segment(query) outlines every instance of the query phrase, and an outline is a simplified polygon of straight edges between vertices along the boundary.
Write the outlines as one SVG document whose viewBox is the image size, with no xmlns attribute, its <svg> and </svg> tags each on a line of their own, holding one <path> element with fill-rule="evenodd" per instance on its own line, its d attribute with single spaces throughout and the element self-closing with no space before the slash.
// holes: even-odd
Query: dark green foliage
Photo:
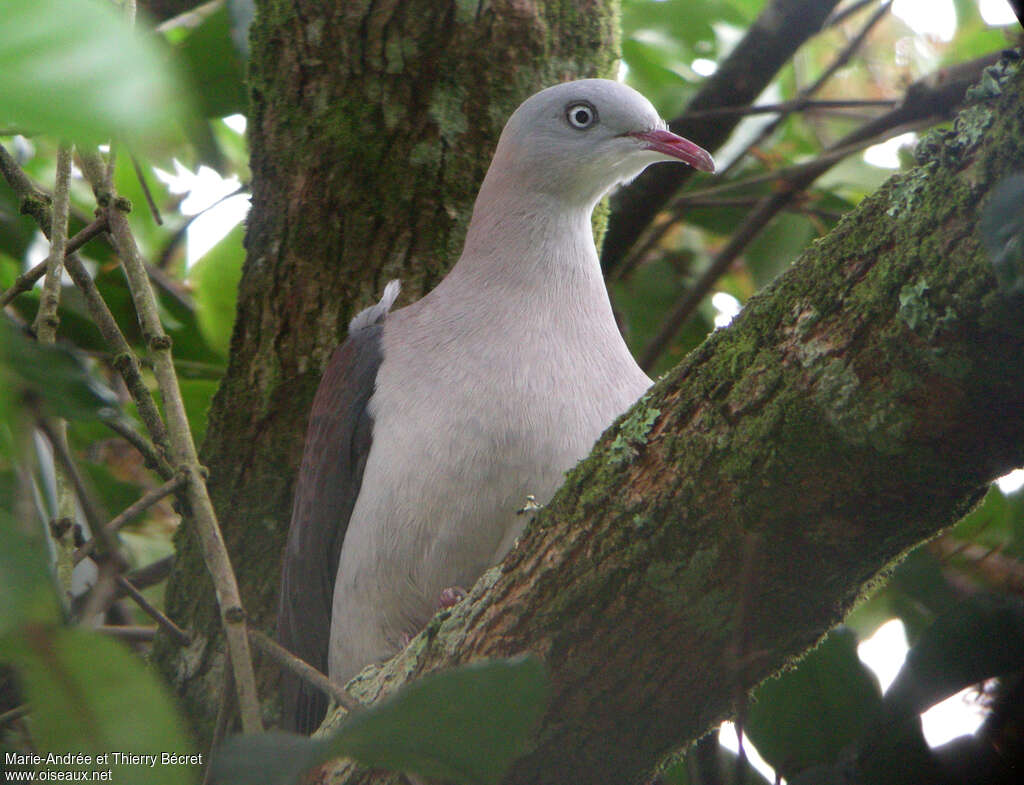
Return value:
<svg viewBox="0 0 1024 785">
<path fill-rule="evenodd" d="M 981 231 L 991 258 L 996 277 L 1001 287 L 1010 294 L 1021 295 L 1024 291 L 1024 175 L 1018 174 L 1006 178 L 997 187 L 983 213 Z"/>
<path fill-rule="evenodd" d="M 215 782 L 230 785 L 290 785 L 303 772 L 334 757 L 350 757 L 367 766 L 385 768 L 467 785 L 491 785 L 498 783 L 509 766 L 525 750 L 529 736 L 544 711 L 548 690 L 543 665 L 535 658 L 483 661 L 422 678 L 369 708 L 347 716 L 340 726 L 326 735 L 311 739 L 281 732 L 233 739 L 218 757 Z"/>
</svg>

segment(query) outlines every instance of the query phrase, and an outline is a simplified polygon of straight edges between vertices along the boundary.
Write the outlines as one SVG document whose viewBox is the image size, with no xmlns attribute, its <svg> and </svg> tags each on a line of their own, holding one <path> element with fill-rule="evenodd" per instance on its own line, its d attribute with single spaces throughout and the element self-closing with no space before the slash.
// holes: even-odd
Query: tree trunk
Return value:
<svg viewBox="0 0 1024 785">
<path fill-rule="evenodd" d="M 324 3 L 307 0 L 261 0 L 252 35 L 250 139 L 252 147 L 253 207 L 248 221 L 247 250 L 228 370 L 212 406 L 202 458 L 210 471 L 211 492 L 238 577 L 247 615 L 268 630 L 273 624 L 281 556 L 291 510 L 292 484 L 301 454 L 309 406 L 327 357 L 344 336 L 350 316 L 376 299 L 389 279 L 402 278 L 406 300 L 416 299 L 438 282 L 457 256 L 474 197 L 505 118 L 529 93 L 563 79 L 610 75 L 617 54 L 615 0 L 547 0 L 543 2 L 439 3 L 429 0 Z M 167 611 L 196 637 L 192 648 L 178 652 L 165 640 L 158 645 L 157 660 L 183 696 L 201 734 L 216 713 L 221 691 L 221 646 L 216 605 L 197 547 L 186 526 L 177 541 L 179 559 L 168 586 Z M 269 696 L 277 673 L 264 667 L 261 679 Z"/>
<path fill-rule="evenodd" d="M 395 660 L 354 684 L 370 700 L 427 671 L 486 657 L 533 653 L 543 660 L 552 678 L 552 698 L 530 752 L 516 764 L 505 783 L 624 783 L 641 781 L 664 754 L 726 717 L 742 692 L 808 648 L 847 612 L 871 580 L 908 549 L 954 523 L 982 497 L 990 480 L 1024 462 L 1024 299 L 999 290 L 977 227 L 988 193 L 1024 161 L 1024 71 L 1017 64 L 989 70 L 983 100 L 959 114 L 953 131 L 935 131 L 921 145 L 919 167 L 895 176 L 746 306 L 731 328 L 717 331 L 615 425 L 526 532 L 514 552 L 448 614 L 442 614 Z M 394 782 L 394 776 L 335 763 L 323 781 L 350 783 Z"/>
</svg>

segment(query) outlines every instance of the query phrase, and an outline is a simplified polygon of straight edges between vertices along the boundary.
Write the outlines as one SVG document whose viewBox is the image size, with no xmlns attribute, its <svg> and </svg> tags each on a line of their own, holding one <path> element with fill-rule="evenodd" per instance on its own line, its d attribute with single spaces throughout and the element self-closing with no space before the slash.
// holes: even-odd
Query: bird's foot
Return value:
<svg viewBox="0 0 1024 785">
<path fill-rule="evenodd" d="M 533 494 L 527 494 L 524 506 L 517 511 L 517 515 L 521 515 L 529 513 L 533 513 L 543 508 L 543 505 L 537 503 L 536 498 Z"/>
<path fill-rule="evenodd" d="M 451 608 L 467 596 L 467 591 L 458 586 L 452 586 L 444 589 L 440 592 L 439 599 L 439 609 L 444 610 Z"/>
</svg>

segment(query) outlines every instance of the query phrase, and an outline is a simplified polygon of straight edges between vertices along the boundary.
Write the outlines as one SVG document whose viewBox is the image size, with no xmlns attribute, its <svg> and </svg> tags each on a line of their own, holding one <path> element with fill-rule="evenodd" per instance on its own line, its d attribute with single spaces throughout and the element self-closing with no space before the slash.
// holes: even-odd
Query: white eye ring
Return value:
<svg viewBox="0 0 1024 785">
<path fill-rule="evenodd" d="M 578 102 L 568 106 L 566 110 L 566 116 L 567 120 L 572 127 L 579 130 L 584 130 L 594 125 L 597 121 L 597 111 L 590 103 L 584 102 Z"/>
</svg>

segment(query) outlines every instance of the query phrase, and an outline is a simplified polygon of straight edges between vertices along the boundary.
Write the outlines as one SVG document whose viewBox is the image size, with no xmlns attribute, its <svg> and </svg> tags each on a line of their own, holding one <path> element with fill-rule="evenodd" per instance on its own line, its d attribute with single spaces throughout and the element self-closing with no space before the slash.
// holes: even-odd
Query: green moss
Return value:
<svg viewBox="0 0 1024 785">
<path fill-rule="evenodd" d="M 924 296 L 930 288 L 926 280 L 922 279 L 914 284 L 907 284 L 900 289 L 899 298 L 900 307 L 898 313 L 900 319 L 904 321 L 911 330 L 916 331 L 934 316 L 933 309 Z"/>
<path fill-rule="evenodd" d="M 432 140 L 423 140 L 412 147 L 409 156 L 409 163 L 416 167 L 426 168 L 430 170 L 435 170 L 441 165 L 441 148 Z"/>
<path fill-rule="evenodd" d="M 479 10 L 481 4 L 479 0 L 456 0 L 454 5 L 455 9 L 455 24 L 468 24 L 473 22 Z"/>
<path fill-rule="evenodd" d="M 638 448 L 646 443 L 646 438 L 661 412 L 655 408 L 647 408 L 641 401 L 620 423 L 617 434 L 608 449 L 610 462 L 614 465 L 620 465 L 630 462 L 638 453 Z"/>
<path fill-rule="evenodd" d="M 889 206 L 885 213 L 891 217 L 899 217 L 917 208 L 920 197 L 925 191 L 930 179 L 929 171 L 924 167 L 919 167 L 894 178 L 890 181 Z"/>
<path fill-rule="evenodd" d="M 468 122 L 463 110 L 465 95 L 461 88 L 451 83 L 441 83 L 435 89 L 431 97 L 429 109 L 430 115 L 438 127 L 441 137 L 450 144 L 455 144 L 458 137 L 465 133 L 468 127 Z"/>
<path fill-rule="evenodd" d="M 398 74 L 403 72 L 406 66 L 405 59 L 407 51 L 405 43 L 406 38 L 397 31 L 392 31 L 385 43 L 384 52 L 384 69 L 386 73 L 393 74 Z"/>
</svg>

